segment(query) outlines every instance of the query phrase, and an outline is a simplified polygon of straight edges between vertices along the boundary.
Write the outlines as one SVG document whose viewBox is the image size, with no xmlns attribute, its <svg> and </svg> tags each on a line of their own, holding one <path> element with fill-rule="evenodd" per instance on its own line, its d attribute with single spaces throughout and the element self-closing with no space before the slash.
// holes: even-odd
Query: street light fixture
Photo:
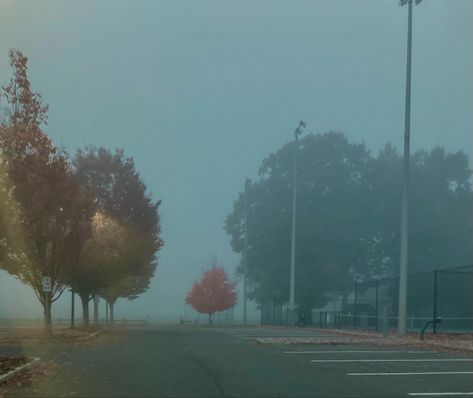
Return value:
<svg viewBox="0 0 473 398">
<path fill-rule="evenodd" d="M 295 251 L 296 239 L 295 235 L 296 227 L 296 207 L 297 185 L 297 157 L 299 148 L 299 144 L 298 137 L 302 134 L 303 130 L 306 126 L 305 122 L 301 120 L 295 130 L 294 133 L 295 140 L 294 141 L 295 148 L 294 155 L 293 182 L 293 190 L 292 213 L 292 225 L 291 248 L 290 280 L 290 287 L 289 310 L 289 322 L 291 326 L 294 326 L 295 321 L 294 312 L 295 307 L 294 303 L 295 281 Z"/>
<path fill-rule="evenodd" d="M 401 222 L 400 235 L 401 233 L 400 256 L 399 289 L 398 320 L 398 334 L 402 335 L 406 333 L 407 301 L 407 283 L 408 261 L 408 223 L 409 183 L 409 168 L 410 146 L 411 97 L 411 70 L 412 48 L 412 10 L 413 0 L 400 0 L 400 6 L 408 5 L 408 23 L 407 46 L 406 82 L 405 101 L 405 119 L 404 142 L 403 171 L 402 194 L 401 217 Z M 417 6 L 423 0 L 415 0 Z"/>
</svg>

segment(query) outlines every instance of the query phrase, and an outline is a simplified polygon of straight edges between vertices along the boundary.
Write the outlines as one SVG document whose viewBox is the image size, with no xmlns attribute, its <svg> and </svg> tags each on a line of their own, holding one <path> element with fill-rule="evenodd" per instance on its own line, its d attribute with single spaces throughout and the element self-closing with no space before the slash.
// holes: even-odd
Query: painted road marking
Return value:
<svg viewBox="0 0 473 398">
<path fill-rule="evenodd" d="M 409 396 L 469 396 L 473 395 L 473 392 L 441 392 L 437 393 L 408 393 Z"/>
<path fill-rule="evenodd" d="M 437 372 L 403 372 L 381 373 L 347 373 L 348 376 L 408 376 L 415 375 L 413 376 L 420 375 L 457 375 L 473 374 L 473 371 L 441 371 Z"/>
<path fill-rule="evenodd" d="M 427 352 L 423 351 L 402 351 L 390 350 L 384 351 L 378 350 L 380 351 L 368 350 L 352 350 L 344 351 L 340 350 L 336 351 L 324 350 L 319 350 L 315 351 L 287 351 L 283 354 L 319 354 L 323 353 L 334 354 L 332 353 L 341 354 L 366 353 L 373 354 L 393 354 L 397 353 L 404 354 L 437 354 L 437 351 L 431 351 Z"/>
<path fill-rule="evenodd" d="M 250 340 L 269 339 L 303 339 L 308 337 L 296 336 L 256 336 L 254 337 L 239 337 L 239 339 L 244 340 Z M 315 338 L 310 336 L 307 338 Z"/>
<path fill-rule="evenodd" d="M 414 359 L 337 359 L 315 360 L 311 360 L 311 362 L 316 363 L 341 363 L 362 362 L 473 362 L 473 359 L 457 358 L 433 359 L 432 358 L 428 359 L 427 358 L 421 359 Z"/>
<path fill-rule="evenodd" d="M 330 336 L 299 336 L 301 335 L 295 336 L 294 335 L 288 336 L 282 336 L 278 335 L 280 336 L 233 336 L 243 340 L 248 339 L 263 339 L 267 338 L 274 339 L 286 339 L 290 338 L 299 339 L 307 339 L 322 338 L 326 338 Z"/>
<path fill-rule="evenodd" d="M 329 337 L 329 335 L 325 335 L 305 334 L 234 334 L 233 337 Z"/>
</svg>

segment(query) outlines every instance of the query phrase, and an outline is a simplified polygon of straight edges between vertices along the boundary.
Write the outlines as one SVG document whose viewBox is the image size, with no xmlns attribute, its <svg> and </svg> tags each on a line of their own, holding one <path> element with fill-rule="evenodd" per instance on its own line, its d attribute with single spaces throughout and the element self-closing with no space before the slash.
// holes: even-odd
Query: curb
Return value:
<svg viewBox="0 0 473 398">
<path fill-rule="evenodd" d="M 87 337 L 87 339 L 91 339 L 95 337 L 104 332 L 104 329 L 99 329 L 101 330 L 98 330 Z"/>
<path fill-rule="evenodd" d="M 462 344 L 452 344 L 451 342 L 447 341 L 432 340 L 428 339 L 422 341 L 412 335 L 402 338 L 392 334 L 385 336 L 379 336 L 373 333 L 369 334 L 365 334 L 357 331 L 348 331 L 329 329 L 335 334 L 342 336 L 355 336 L 364 339 L 377 339 L 390 345 L 393 342 L 399 342 L 408 346 L 414 346 L 412 347 L 421 346 L 430 349 L 438 349 L 453 352 L 473 353 L 473 347 Z M 323 330 L 322 328 L 317 330 Z"/>
<path fill-rule="evenodd" d="M 33 356 L 32 360 L 25 364 L 12 370 L 5 374 L 1 376 L 0 377 L 0 384 L 1 384 L 7 381 L 13 377 L 20 372 L 32 366 L 40 360 L 40 358 L 34 357 Z"/>
<path fill-rule="evenodd" d="M 100 329 L 86 336 L 81 336 L 75 341 L 81 342 L 85 342 L 90 341 L 105 331 L 104 329 Z"/>
</svg>

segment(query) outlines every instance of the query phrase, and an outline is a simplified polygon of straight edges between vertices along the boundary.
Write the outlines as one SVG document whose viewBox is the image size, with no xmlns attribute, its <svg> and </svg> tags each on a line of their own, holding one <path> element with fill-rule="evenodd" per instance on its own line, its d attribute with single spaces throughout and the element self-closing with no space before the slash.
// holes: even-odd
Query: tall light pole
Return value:
<svg viewBox="0 0 473 398">
<path fill-rule="evenodd" d="M 400 6 L 408 5 L 408 22 L 407 45 L 406 85 L 405 96 L 405 117 L 404 140 L 403 173 L 402 192 L 401 221 L 400 236 L 401 234 L 400 257 L 399 286 L 398 321 L 398 334 L 402 335 L 406 333 L 407 301 L 407 284 L 408 262 L 408 246 L 409 224 L 408 212 L 409 200 L 409 180 L 410 134 L 411 108 L 411 69 L 412 47 L 412 18 L 413 0 L 400 0 Z M 422 0 L 415 0 L 417 6 Z"/>
<path fill-rule="evenodd" d="M 244 195 L 245 205 L 244 233 L 244 255 L 243 259 L 244 263 L 244 268 L 243 289 L 243 324 L 247 326 L 247 281 L 248 259 L 248 188 L 251 181 L 247 178 L 245 181 L 245 191 Z"/>
<path fill-rule="evenodd" d="M 294 155 L 293 178 L 293 190 L 292 213 L 292 224 L 291 247 L 290 279 L 289 315 L 289 322 L 292 327 L 295 323 L 295 318 L 294 314 L 295 308 L 294 298 L 295 290 L 295 262 L 296 234 L 296 208 L 297 186 L 297 160 L 299 148 L 298 136 L 302 134 L 303 129 L 306 127 L 306 123 L 301 120 L 294 132 Z"/>
</svg>

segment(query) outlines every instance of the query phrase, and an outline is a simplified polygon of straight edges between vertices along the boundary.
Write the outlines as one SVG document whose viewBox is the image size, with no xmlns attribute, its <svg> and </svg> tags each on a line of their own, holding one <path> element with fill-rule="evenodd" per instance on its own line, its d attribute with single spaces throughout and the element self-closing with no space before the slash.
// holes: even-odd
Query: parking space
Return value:
<svg viewBox="0 0 473 398">
<path fill-rule="evenodd" d="M 275 328 L 253 327 L 248 327 L 246 328 L 236 328 L 227 330 L 226 333 L 232 336 L 243 340 L 273 338 L 315 338 L 336 338 L 330 334 L 291 328 Z"/>
<path fill-rule="evenodd" d="M 380 396 L 394 384 L 408 396 L 446 396 L 473 395 L 473 357 L 469 356 L 421 350 L 397 349 L 386 347 L 351 347 L 335 348 L 306 347 L 295 350 L 285 350 L 281 356 L 286 360 L 291 360 L 295 357 L 302 358 L 305 363 L 298 361 L 298 365 L 313 366 L 315 372 L 329 369 L 332 371 L 341 374 L 350 379 L 357 378 L 359 382 L 380 390 Z"/>
<path fill-rule="evenodd" d="M 333 377 L 338 383 L 353 386 L 353 396 L 407 396 L 439 397 L 473 396 L 473 355 L 458 354 L 397 346 L 358 345 L 342 344 L 337 343 L 333 344 L 308 345 L 290 344 L 273 344 L 274 352 L 278 360 L 289 364 L 295 374 L 308 368 L 314 371 L 314 385 L 319 377 Z M 262 341 L 269 337 L 322 337 L 325 341 L 330 335 L 299 330 L 254 328 L 256 329 L 236 332 L 228 331 L 235 339 L 256 339 Z"/>
</svg>

